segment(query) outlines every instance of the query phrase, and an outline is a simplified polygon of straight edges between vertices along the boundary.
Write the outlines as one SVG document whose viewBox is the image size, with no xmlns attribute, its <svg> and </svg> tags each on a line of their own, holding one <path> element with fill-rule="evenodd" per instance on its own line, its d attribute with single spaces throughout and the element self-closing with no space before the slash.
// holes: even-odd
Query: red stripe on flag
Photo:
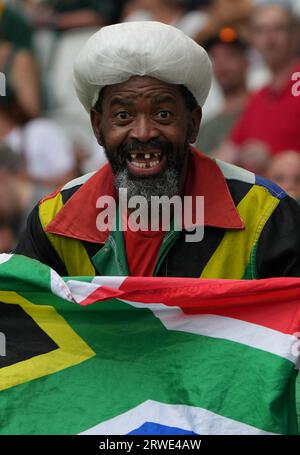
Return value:
<svg viewBox="0 0 300 455">
<path fill-rule="evenodd" d="M 106 287 L 99 287 L 84 300 L 80 305 L 88 305 L 100 300 L 116 298 L 144 303 L 162 303 L 168 306 L 180 307 L 185 314 L 213 314 L 238 319 L 270 328 L 283 333 L 292 334 L 300 331 L 300 278 L 277 278 L 258 280 L 221 280 L 185 278 L 128 277 L 118 290 Z"/>
</svg>

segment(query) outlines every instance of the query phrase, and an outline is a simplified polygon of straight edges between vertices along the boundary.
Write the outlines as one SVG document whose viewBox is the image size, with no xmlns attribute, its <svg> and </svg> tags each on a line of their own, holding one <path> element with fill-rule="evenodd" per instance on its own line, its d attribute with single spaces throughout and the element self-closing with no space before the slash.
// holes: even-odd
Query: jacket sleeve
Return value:
<svg viewBox="0 0 300 455">
<path fill-rule="evenodd" d="M 258 278 L 285 277 L 300 277 L 300 208 L 297 202 L 287 195 L 285 198 L 281 200 L 264 227 L 257 245 L 256 258 L 257 272 Z"/>
<path fill-rule="evenodd" d="M 19 240 L 19 241 L 13 253 L 23 255 L 38 260 L 52 268 L 62 276 L 66 276 L 67 274 L 66 268 L 49 241 L 42 227 L 39 216 L 38 204 L 30 214 L 27 221 L 27 225 Z"/>
</svg>

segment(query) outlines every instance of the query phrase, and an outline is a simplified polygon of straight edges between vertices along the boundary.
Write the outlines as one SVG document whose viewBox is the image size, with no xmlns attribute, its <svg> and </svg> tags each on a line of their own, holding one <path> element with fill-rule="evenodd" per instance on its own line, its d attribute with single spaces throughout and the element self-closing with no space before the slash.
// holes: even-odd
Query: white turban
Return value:
<svg viewBox="0 0 300 455">
<path fill-rule="evenodd" d="M 149 21 L 145 22 L 132 22 L 116 24 L 102 28 L 90 37 L 76 59 L 74 67 L 74 82 L 76 91 L 80 101 L 88 112 L 95 104 L 102 88 L 109 85 L 125 82 L 133 76 L 149 76 L 171 84 L 182 84 L 193 94 L 198 103 L 202 107 L 207 97 L 211 84 L 212 72 L 210 60 L 205 50 L 181 31 L 171 26 L 158 22 Z"/>
</svg>

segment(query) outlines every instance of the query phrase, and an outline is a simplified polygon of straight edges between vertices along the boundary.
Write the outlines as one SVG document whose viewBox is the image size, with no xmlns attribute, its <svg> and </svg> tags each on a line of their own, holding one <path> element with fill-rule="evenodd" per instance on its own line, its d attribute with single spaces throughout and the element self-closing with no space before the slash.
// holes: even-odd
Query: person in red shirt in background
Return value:
<svg viewBox="0 0 300 455">
<path fill-rule="evenodd" d="M 300 71 L 300 60 L 297 53 L 298 49 L 298 32 L 296 20 L 289 10 L 282 6 L 275 5 L 258 6 L 253 13 L 251 26 L 252 34 L 252 44 L 260 53 L 271 72 L 272 78 L 269 84 L 250 97 L 244 112 L 231 131 L 229 138 L 222 146 L 217 156 L 225 160 L 243 166 L 254 172 L 264 174 L 268 164 L 268 155 L 272 156 L 284 150 L 296 150 L 300 152 L 300 136 L 299 132 L 300 110 L 300 98 L 296 96 L 297 92 L 292 88 L 296 82 L 292 79 L 293 74 Z"/>
</svg>

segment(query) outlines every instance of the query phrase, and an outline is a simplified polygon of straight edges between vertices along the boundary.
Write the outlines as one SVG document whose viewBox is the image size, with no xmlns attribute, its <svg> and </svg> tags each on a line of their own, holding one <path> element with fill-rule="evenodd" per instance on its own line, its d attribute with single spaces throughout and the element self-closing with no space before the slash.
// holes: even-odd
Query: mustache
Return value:
<svg viewBox="0 0 300 455">
<path fill-rule="evenodd" d="M 180 170 L 183 164 L 184 158 L 189 151 L 189 144 L 187 140 L 182 148 L 174 146 L 173 143 L 166 140 L 150 139 L 149 141 L 143 142 L 137 139 L 133 139 L 124 142 L 114 149 L 114 150 L 107 148 L 104 140 L 102 140 L 106 156 L 113 170 L 114 174 L 124 171 L 127 167 L 128 154 L 138 152 L 145 153 L 154 149 L 159 150 L 162 154 L 166 156 L 167 166 L 177 170 Z"/>
<path fill-rule="evenodd" d="M 158 149 L 163 152 L 167 152 L 168 150 L 172 149 L 172 144 L 169 143 L 156 140 L 150 140 L 146 142 L 142 142 L 138 140 L 134 140 L 129 143 L 125 143 L 121 145 L 118 149 L 118 154 L 123 155 L 127 155 L 128 153 L 141 152 L 146 152 L 153 149 Z"/>
<path fill-rule="evenodd" d="M 145 153 L 149 150 L 157 149 L 167 156 L 167 160 L 169 161 L 172 155 L 173 147 L 171 143 L 152 139 L 146 142 L 142 142 L 135 139 L 129 142 L 125 142 L 118 147 L 115 154 L 111 156 L 111 160 L 109 160 L 115 172 L 126 168 L 128 164 L 126 164 L 129 153 L 141 152 Z"/>
</svg>

